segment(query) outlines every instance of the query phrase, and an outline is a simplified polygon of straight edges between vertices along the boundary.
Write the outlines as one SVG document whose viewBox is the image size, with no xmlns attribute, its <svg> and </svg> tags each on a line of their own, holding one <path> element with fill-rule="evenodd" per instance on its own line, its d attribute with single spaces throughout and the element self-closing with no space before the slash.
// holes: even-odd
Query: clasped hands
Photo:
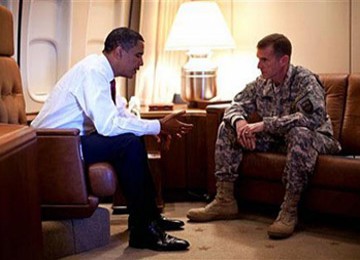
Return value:
<svg viewBox="0 0 360 260">
<path fill-rule="evenodd" d="M 185 134 L 189 133 L 192 129 L 194 124 L 190 124 L 184 123 L 178 120 L 181 116 L 185 115 L 186 111 L 183 110 L 175 113 L 172 113 L 159 120 L 160 121 L 161 129 L 160 133 L 157 137 L 157 141 L 162 144 L 162 149 L 167 150 L 169 149 L 172 138 L 172 136 L 176 136 L 176 137 L 180 138 Z"/>
<path fill-rule="evenodd" d="M 264 131 L 264 123 L 262 122 L 253 123 L 249 124 L 246 120 L 238 120 L 236 123 L 236 130 L 238 143 L 243 147 L 249 150 L 254 150 L 256 147 L 256 138 L 255 133 Z"/>
</svg>

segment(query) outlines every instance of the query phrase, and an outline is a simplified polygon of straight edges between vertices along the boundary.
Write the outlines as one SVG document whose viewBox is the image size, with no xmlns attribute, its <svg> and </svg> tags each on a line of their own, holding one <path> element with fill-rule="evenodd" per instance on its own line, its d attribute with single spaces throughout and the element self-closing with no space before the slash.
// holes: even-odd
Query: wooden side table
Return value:
<svg viewBox="0 0 360 260">
<path fill-rule="evenodd" d="M 171 113 L 182 110 L 186 110 L 186 114 L 180 119 L 184 122 L 194 124 L 192 132 L 184 136 L 180 139 L 173 139 L 169 151 L 162 151 L 156 142 L 154 137 L 146 135 L 145 140 L 149 155 L 154 154 L 159 154 L 153 158 L 149 158 L 149 162 L 151 170 L 157 190 L 157 202 L 160 209 L 164 208 L 164 197 L 170 200 L 174 200 L 183 201 L 188 199 L 189 193 L 206 193 L 207 183 L 206 179 L 207 175 L 206 131 L 206 110 L 202 109 L 187 109 L 186 105 L 175 105 L 172 111 L 149 111 L 148 107 L 143 107 L 141 113 L 141 117 L 147 119 L 159 119 Z M 124 209 L 126 204 L 119 189 L 114 198 L 113 209 Z"/>
<path fill-rule="evenodd" d="M 194 127 L 192 131 L 180 139 L 174 138 L 169 151 L 161 151 L 162 175 L 162 188 L 164 197 L 169 200 L 183 201 L 193 199 L 192 195 L 202 194 L 206 193 L 207 162 L 206 149 L 207 151 L 206 134 L 206 110 L 195 108 L 187 108 L 186 105 L 174 105 L 173 111 L 148 111 L 145 107 L 142 112 L 142 118 L 160 118 L 170 113 L 182 110 L 186 110 L 186 114 L 180 119 L 186 123 L 192 123 Z M 153 150 L 160 149 L 154 143 L 149 142 L 148 144 Z"/>
<path fill-rule="evenodd" d="M 0 124 L 0 203 L 1 207 L 0 216 L 0 227 L 2 239 L 0 245 L 0 259 L 42 259 L 42 237 L 40 211 L 40 200 L 38 186 L 38 179 L 36 169 L 36 135 L 34 130 L 28 126 L 16 125 Z"/>
</svg>

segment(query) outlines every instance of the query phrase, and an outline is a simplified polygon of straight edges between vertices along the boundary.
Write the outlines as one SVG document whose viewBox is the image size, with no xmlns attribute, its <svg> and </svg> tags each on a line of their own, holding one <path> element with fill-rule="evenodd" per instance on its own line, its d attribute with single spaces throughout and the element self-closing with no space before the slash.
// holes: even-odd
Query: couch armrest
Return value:
<svg viewBox="0 0 360 260">
<path fill-rule="evenodd" d="M 216 136 L 217 132 L 217 129 L 221 122 L 223 118 L 225 110 L 229 107 L 230 107 L 230 103 L 225 103 L 223 104 L 215 104 L 209 105 L 206 107 L 207 125 L 207 129 L 210 130 L 211 134 Z M 215 129 L 215 133 L 214 131 L 211 131 Z"/>
<path fill-rule="evenodd" d="M 36 129 L 38 144 L 38 159 L 42 215 L 43 219 L 54 219 L 85 218 L 91 216 L 98 206 L 99 202 L 99 197 L 109 196 L 114 194 L 116 189 L 116 177 L 113 169 L 108 163 L 97 163 L 90 166 L 88 171 L 84 168 L 84 163 L 81 157 L 79 129 Z"/>
<path fill-rule="evenodd" d="M 111 196 L 115 194 L 116 189 L 117 185 L 117 181 L 113 167 L 110 164 L 106 163 L 98 163 L 90 165 L 89 170 L 89 180 L 92 193 L 96 196 L 101 197 Z"/>
<path fill-rule="evenodd" d="M 38 168 L 40 184 L 41 203 L 51 205 L 88 204 L 88 193 L 83 163 L 80 156 L 80 141 L 79 130 L 75 129 L 36 129 L 38 144 Z"/>
<path fill-rule="evenodd" d="M 218 115 L 218 122 L 220 122 L 227 107 L 228 108 L 230 106 L 230 102 L 228 103 L 220 104 L 216 104 L 208 105 L 206 108 L 206 110 L 207 114 Z"/>
<path fill-rule="evenodd" d="M 58 136 L 56 135 L 65 136 L 78 136 L 80 132 L 79 129 L 73 128 L 63 129 L 59 129 L 41 128 L 37 128 L 36 131 L 37 135 L 40 136 Z"/>
<path fill-rule="evenodd" d="M 62 171 L 59 176 L 63 176 L 65 184 L 67 183 L 65 175 L 71 179 L 76 178 L 79 188 L 84 191 L 83 196 L 88 197 L 87 190 L 91 191 L 92 195 L 99 197 L 104 197 L 113 195 L 116 189 L 117 181 L 113 167 L 107 163 L 96 163 L 89 166 L 88 173 L 88 178 L 85 177 L 85 172 L 83 166 L 83 162 L 80 156 L 80 138 L 78 129 L 52 129 L 40 128 L 36 130 L 40 144 L 44 146 L 42 149 L 57 150 L 51 159 L 51 164 L 54 168 L 56 164 L 61 168 L 67 169 L 66 172 Z M 90 189 L 82 189 L 85 180 L 89 181 Z M 67 190 L 74 190 L 75 193 L 76 186 L 69 183 Z M 42 166 L 48 167 L 49 166 L 47 162 L 40 162 Z M 51 177 L 47 176 L 41 177 L 45 180 Z M 73 173 L 69 177 L 71 170 Z"/>
</svg>

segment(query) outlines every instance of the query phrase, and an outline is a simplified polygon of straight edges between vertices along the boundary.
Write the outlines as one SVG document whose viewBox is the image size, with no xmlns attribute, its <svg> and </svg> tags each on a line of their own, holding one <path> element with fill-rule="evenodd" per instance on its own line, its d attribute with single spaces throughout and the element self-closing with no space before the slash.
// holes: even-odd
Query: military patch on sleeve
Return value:
<svg viewBox="0 0 360 260">
<path fill-rule="evenodd" d="M 308 114 L 312 114 L 314 110 L 314 107 L 310 99 L 304 99 L 306 100 L 302 101 L 300 105 L 303 111 Z"/>
</svg>

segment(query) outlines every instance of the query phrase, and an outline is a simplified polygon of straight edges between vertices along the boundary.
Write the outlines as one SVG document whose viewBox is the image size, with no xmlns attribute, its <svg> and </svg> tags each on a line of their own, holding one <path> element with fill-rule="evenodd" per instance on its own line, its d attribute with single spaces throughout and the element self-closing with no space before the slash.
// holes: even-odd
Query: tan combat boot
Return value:
<svg viewBox="0 0 360 260">
<path fill-rule="evenodd" d="M 230 219 L 234 219 L 238 217 L 238 206 L 233 194 L 234 190 L 234 182 L 217 182 L 216 187 L 217 185 L 217 193 L 214 200 L 209 204 L 203 208 L 190 209 L 187 214 L 189 220 L 197 222 L 205 222 L 215 220 Z"/>
<path fill-rule="evenodd" d="M 297 205 L 300 199 L 300 194 L 294 194 L 287 191 L 285 195 L 284 201 L 281 206 L 281 209 L 276 219 L 273 224 L 269 226 L 268 230 L 268 234 L 270 238 L 286 238 L 292 235 L 297 224 Z"/>
</svg>

